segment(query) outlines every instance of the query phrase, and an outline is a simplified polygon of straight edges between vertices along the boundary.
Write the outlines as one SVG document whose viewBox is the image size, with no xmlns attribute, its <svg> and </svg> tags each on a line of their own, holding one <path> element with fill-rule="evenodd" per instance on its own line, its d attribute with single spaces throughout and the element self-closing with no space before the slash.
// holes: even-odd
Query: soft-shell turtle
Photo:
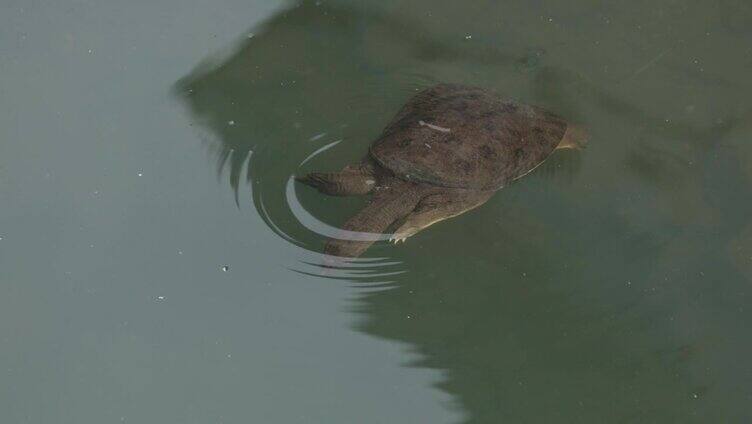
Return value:
<svg viewBox="0 0 752 424">
<path fill-rule="evenodd" d="M 325 253 L 336 256 L 357 257 L 369 247 L 373 240 L 347 236 L 348 232 L 383 233 L 396 224 L 390 240 L 396 243 L 439 221 L 456 216 L 481 205 L 496 191 L 528 173 L 543 162 L 554 150 L 562 148 L 583 148 L 587 141 L 586 133 L 579 127 L 569 124 L 560 117 L 539 108 L 507 100 L 490 91 L 480 88 L 454 84 L 439 84 L 417 94 L 405 104 L 370 148 L 369 153 L 359 164 L 348 165 L 338 173 L 312 173 L 297 180 L 327 194 L 343 196 L 373 193 L 371 202 L 345 223 L 342 238 L 330 239 L 325 246 Z"/>
</svg>

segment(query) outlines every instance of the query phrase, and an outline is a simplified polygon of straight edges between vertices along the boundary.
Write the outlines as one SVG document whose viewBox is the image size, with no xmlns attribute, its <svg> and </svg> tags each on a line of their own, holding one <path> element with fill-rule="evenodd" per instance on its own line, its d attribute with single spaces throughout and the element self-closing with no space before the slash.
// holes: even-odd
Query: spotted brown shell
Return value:
<svg viewBox="0 0 752 424">
<path fill-rule="evenodd" d="M 561 118 L 540 108 L 507 100 L 486 89 L 454 84 L 440 84 L 417 94 L 406 103 L 370 148 L 370 155 L 384 167 L 403 178 L 449 187 L 479 189 L 497 189 L 532 170 L 549 156 L 563 138 L 568 124 Z"/>
</svg>

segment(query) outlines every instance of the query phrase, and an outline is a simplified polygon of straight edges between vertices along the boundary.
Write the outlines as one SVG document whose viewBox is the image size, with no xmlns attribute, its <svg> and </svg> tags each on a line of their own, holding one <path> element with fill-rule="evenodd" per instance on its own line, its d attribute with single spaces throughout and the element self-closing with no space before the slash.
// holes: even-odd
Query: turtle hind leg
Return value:
<svg viewBox="0 0 752 424">
<path fill-rule="evenodd" d="M 447 189 L 422 198 L 412 213 L 408 214 L 391 236 L 389 240 L 395 243 L 402 241 L 424 229 L 440 221 L 460 215 L 485 203 L 492 195 L 494 191 L 473 191 L 457 189 Z"/>
<path fill-rule="evenodd" d="M 346 166 L 341 172 L 325 173 L 314 172 L 302 177 L 296 177 L 297 181 L 317 189 L 321 192 L 329 195 L 338 196 L 362 195 L 370 192 L 375 188 L 377 179 L 374 171 L 372 167 L 367 165 Z"/>
</svg>

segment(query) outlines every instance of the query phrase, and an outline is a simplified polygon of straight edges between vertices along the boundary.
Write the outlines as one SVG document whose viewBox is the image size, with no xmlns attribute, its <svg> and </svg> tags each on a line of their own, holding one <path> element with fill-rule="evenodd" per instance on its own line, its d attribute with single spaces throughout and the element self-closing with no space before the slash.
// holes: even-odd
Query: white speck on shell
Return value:
<svg viewBox="0 0 752 424">
<path fill-rule="evenodd" d="M 428 123 L 425 122 L 421 120 L 419 120 L 419 125 L 428 127 L 428 128 L 442 132 L 447 132 L 445 133 L 451 132 L 451 129 L 449 128 L 442 127 Z"/>
</svg>

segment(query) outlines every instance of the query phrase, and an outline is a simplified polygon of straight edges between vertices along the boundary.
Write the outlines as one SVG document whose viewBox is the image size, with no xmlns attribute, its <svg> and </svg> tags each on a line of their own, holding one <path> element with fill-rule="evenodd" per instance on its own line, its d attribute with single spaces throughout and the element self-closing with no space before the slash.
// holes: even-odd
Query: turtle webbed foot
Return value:
<svg viewBox="0 0 752 424">
<path fill-rule="evenodd" d="M 400 242 L 405 242 L 407 238 L 412 236 L 417 233 L 420 229 L 409 223 L 405 223 L 396 230 L 390 237 L 388 241 L 396 244 Z"/>
</svg>

